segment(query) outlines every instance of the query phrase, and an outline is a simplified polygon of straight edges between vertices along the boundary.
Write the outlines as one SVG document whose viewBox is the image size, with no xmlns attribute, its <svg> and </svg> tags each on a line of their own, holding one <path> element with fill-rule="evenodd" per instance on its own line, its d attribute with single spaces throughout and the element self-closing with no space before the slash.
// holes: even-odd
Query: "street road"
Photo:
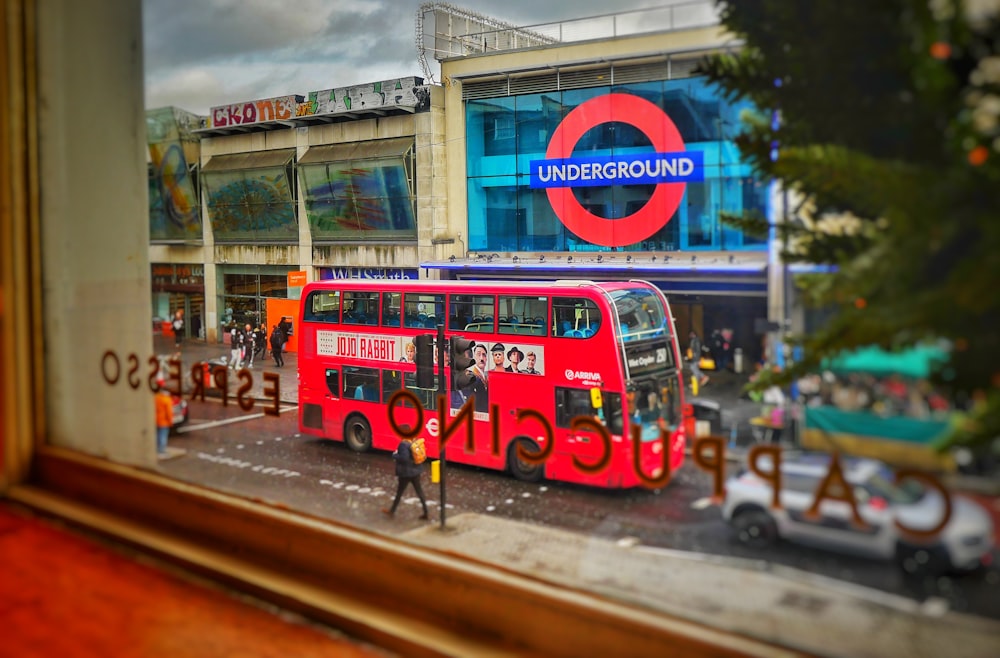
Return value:
<svg viewBox="0 0 1000 658">
<path fill-rule="evenodd" d="M 502 473 L 458 465 L 447 465 L 447 515 L 472 512 L 557 527 L 613 540 L 635 543 L 652 550 L 673 549 L 745 560 L 748 569 L 764 560 L 835 579 L 923 601 L 931 597 L 943 598 L 951 608 L 1000 620 L 1000 570 L 996 564 L 985 572 L 964 576 L 930 579 L 906 577 L 891 563 L 852 557 L 782 542 L 762 553 L 735 543 L 710 496 L 713 482 L 689 458 L 668 487 L 660 490 L 607 491 L 549 482 L 526 484 Z M 161 471 L 177 479 L 325 518 L 391 534 L 419 527 L 419 504 L 410 489 L 394 519 L 379 512 L 391 502 L 396 482 L 391 459 L 387 452 L 355 453 L 342 444 L 297 434 L 297 406 L 287 405 L 279 417 L 263 415 L 258 408 L 246 413 L 233 403 L 226 407 L 216 400 L 191 403 L 191 420 L 169 444 L 187 451 L 180 457 L 160 462 Z M 424 483 L 433 522 L 439 522 L 440 488 L 426 477 Z"/>
</svg>

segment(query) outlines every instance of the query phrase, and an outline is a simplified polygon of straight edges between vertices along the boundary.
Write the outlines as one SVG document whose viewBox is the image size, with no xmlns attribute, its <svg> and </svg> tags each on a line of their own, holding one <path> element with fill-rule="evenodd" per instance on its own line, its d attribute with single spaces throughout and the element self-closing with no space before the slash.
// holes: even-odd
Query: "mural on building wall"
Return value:
<svg viewBox="0 0 1000 658">
<path fill-rule="evenodd" d="M 316 239 L 369 235 L 374 232 L 415 235 L 415 223 L 411 199 L 401 158 L 374 161 L 339 162 L 300 166 L 299 170 L 303 181 L 307 213 L 313 235 Z"/>
<path fill-rule="evenodd" d="M 198 161 L 198 139 L 192 134 L 200 125 L 201 117 L 176 108 L 168 107 L 147 112 L 147 136 L 150 161 L 149 183 L 150 201 L 150 234 L 152 240 L 173 239 L 201 239 L 202 227 L 198 206 L 196 183 L 189 164 Z"/>
<path fill-rule="evenodd" d="M 298 240 L 298 232 L 287 172 L 283 166 L 263 169 L 240 170 L 206 173 L 203 177 L 203 188 L 206 195 L 208 214 L 217 241 L 226 241 L 252 239 L 261 240 Z"/>
</svg>

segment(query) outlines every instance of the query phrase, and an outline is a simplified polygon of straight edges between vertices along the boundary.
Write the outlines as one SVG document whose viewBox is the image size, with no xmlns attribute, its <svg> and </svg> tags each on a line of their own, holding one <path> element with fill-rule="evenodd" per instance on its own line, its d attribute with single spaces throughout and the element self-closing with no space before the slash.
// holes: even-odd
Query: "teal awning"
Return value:
<svg viewBox="0 0 1000 658">
<path fill-rule="evenodd" d="M 927 378 L 937 365 L 947 359 L 947 352 L 941 348 L 930 346 L 922 346 L 898 352 L 889 352 L 877 347 L 861 348 L 824 361 L 823 368 L 840 374 L 855 373 L 870 374 L 876 376 L 886 376 L 894 374 L 914 378 Z"/>
</svg>

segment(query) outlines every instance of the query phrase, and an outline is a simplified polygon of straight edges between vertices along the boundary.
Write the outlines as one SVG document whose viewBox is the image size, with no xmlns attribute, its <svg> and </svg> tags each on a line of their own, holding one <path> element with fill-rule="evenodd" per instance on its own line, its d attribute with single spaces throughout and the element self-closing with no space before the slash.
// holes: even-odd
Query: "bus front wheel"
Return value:
<svg viewBox="0 0 1000 658">
<path fill-rule="evenodd" d="M 517 448 L 518 444 L 523 445 L 524 449 L 532 453 L 536 453 L 540 450 L 538 445 L 535 441 L 525 438 L 519 438 L 509 444 L 508 450 L 507 463 L 509 471 L 516 479 L 527 482 L 537 482 L 542 479 L 544 472 L 544 464 L 532 464 L 524 461 L 518 457 L 518 452 Z"/>
<path fill-rule="evenodd" d="M 372 433 L 370 424 L 367 419 L 360 415 L 353 415 L 346 421 L 344 434 L 346 443 L 351 450 L 361 453 L 370 450 L 372 446 Z"/>
</svg>

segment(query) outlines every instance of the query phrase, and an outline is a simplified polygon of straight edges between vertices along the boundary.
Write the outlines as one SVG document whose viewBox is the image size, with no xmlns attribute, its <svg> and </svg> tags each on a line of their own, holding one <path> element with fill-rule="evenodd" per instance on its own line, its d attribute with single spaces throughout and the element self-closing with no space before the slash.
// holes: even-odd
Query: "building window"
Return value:
<svg viewBox="0 0 1000 658">
<path fill-rule="evenodd" d="M 754 181 L 749 164 L 742 159 L 733 141 L 745 103 L 729 103 L 703 78 L 686 78 L 471 100 L 466 101 L 467 169 L 469 248 L 474 251 L 611 251 L 611 247 L 594 244 L 577 236 L 563 224 L 545 189 L 530 188 L 530 162 L 545 159 L 550 140 L 566 115 L 586 102 L 611 92 L 637 96 L 663 109 L 676 125 L 688 151 L 701 152 L 705 180 L 687 183 L 685 196 L 675 214 L 660 228 L 640 241 L 616 248 L 623 251 L 647 251 L 763 249 L 765 244 L 720 221 L 722 213 L 767 212 L 767 194 L 750 194 L 740 188 L 747 179 Z M 649 137 L 625 120 L 601 122 L 581 134 L 572 148 L 572 157 L 610 157 L 642 154 L 653 150 Z M 622 220 L 645 208 L 657 186 L 652 184 L 580 186 L 572 191 L 581 208 L 601 219 Z M 513 139 L 508 138 L 510 126 L 516 131 Z"/>
<path fill-rule="evenodd" d="M 200 144 L 193 132 L 198 126 L 199 116 L 177 108 L 168 107 L 148 111 L 146 116 L 149 162 L 150 235 L 151 241 L 199 241 L 203 240 L 198 187 L 198 167 Z"/>
<path fill-rule="evenodd" d="M 414 165 L 413 142 L 410 137 L 366 142 L 320 146 L 310 148 L 298 163 L 308 220 L 314 241 L 326 242 L 356 239 L 416 239 Z"/>
<path fill-rule="evenodd" d="M 297 242 L 299 237 L 295 208 L 294 181 L 291 162 L 294 149 L 213 156 L 202 169 L 202 184 L 208 215 L 217 243 Z"/>
</svg>

